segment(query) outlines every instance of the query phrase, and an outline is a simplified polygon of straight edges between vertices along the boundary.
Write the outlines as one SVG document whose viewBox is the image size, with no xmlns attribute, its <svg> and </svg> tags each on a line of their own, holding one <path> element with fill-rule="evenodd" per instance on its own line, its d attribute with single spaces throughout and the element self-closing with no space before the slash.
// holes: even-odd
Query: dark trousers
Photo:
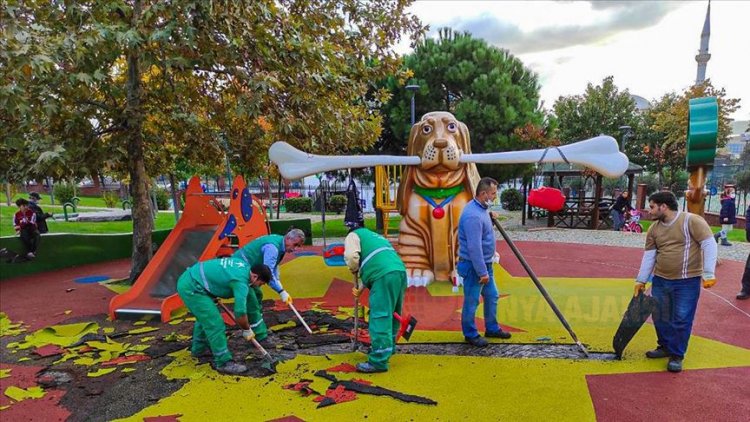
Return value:
<svg viewBox="0 0 750 422">
<path fill-rule="evenodd" d="M 701 277 L 694 277 L 683 279 L 670 280 L 654 275 L 652 289 L 652 297 L 657 301 L 657 307 L 652 316 L 656 331 L 658 344 L 664 348 L 671 356 L 683 358 L 686 353 L 699 298 L 701 286 Z"/>
<path fill-rule="evenodd" d="M 745 269 L 742 278 L 742 292 L 750 294 L 750 255 L 748 255 L 748 257 L 746 261 Z"/>
<path fill-rule="evenodd" d="M 30 252 L 36 254 L 37 249 L 40 242 L 40 235 L 37 229 L 33 227 L 28 227 L 20 230 L 20 238 L 25 248 L 25 254 Z"/>
</svg>

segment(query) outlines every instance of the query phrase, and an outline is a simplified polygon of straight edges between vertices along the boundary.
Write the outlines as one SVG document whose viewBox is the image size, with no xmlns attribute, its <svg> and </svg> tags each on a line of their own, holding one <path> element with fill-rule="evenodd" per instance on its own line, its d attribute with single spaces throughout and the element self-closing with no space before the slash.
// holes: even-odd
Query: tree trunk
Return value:
<svg viewBox="0 0 750 422">
<path fill-rule="evenodd" d="M 154 225 L 148 193 L 148 183 L 149 179 L 146 173 L 144 159 L 144 149 L 142 133 L 143 118 L 141 104 L 141 94 L 139 59 L 140 49 L 139 45 L 133 45 L 126 51 L 127 57 L 127 103 L 125 111 L 127 137 L 128 141 L 128 170 L 130 177 L 130 194 L 132 198 L 133 238 L 133 247 L 130 279 L 134 281 L 144 269 L 152 257 L 151 236 Z M 142 9 L 141 0 L 134 0 L 131 27 L 136 28 L 139 21 Z"/>
<path fill-rule="evenodd" d="M 169 179 L 171 187 L 171 193 L 172 195 L 174 212 L 176 221 L 179 221 L 180 215 L 180 211 L 181 209 L 179 196 L 177 192 L 176 184 L 176 180 L 174 174 L 170 173 L 169 175 Z"/>
</svg>

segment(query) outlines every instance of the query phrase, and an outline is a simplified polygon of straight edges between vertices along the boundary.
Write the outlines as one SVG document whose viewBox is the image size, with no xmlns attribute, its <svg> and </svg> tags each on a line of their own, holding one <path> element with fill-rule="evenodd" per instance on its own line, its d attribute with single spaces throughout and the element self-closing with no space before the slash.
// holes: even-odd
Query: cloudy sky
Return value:
<svg viewBox="0 0 750 422">
<path fill-rule="evenodd" d="M 431 28 L 428 36 L 434 37 L 439 28 L 447 26 L 457 30 L 466 31 L 514 54 L 539 75 L 541 84 L 541 97 L 549 109 L 559 95 L 581 94 L 589 82 L 598 83 L 606 76 L 613 75 L 618 87 L 651 100 L 671 91 L 681 91 L 694 83 L 696 76 L 695 56 L 700 46 L 700 37 L 706 13 L 707 1 L 554 1 L 418 1 L 409 9 Z M 747 52 L 750 44 L 750 1 L 711 1 L 711 34 L 709 50 L 712 56 L 707 66 L 707 75 L 717 87 L 724 87 L 730 97 L 741 98 L 741 109 L 732 116 L 739 120 L 750 120 L 750 56 Z M 398 48 L 399 53 L 409 53 L 408 42 Z"/>
</svg>

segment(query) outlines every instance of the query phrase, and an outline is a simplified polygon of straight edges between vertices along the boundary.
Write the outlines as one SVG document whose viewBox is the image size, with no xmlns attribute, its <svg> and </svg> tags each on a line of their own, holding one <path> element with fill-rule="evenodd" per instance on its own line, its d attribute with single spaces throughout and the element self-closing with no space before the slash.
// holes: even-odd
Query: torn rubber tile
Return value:
<svg viewBox="0 0 750 422">
<path fill-rule="evenodd" d="M 141 354 L 135 354 L 137 355 L 124 356 L 116 358 L 106 361 L 101 364 L 103 366 L 110 366 L 127 364 L 136 363 L 136 362 L 150 360 L 149 356 Z"/>
<path fill-rule="evenodd" d="M 328 368 L 325 370 L 328 372 L 342 372 L 347 373 L 352 372 L 356 372 L 356 368 L 355 366 L 348 363 L 342 363 L 342 364 Z"/>
<path fill-rule="evenodd" d="M 27 399 L 36 399 L 44 397 L 46 393 L 42 388 L 38 386 L 30 387 L 27 389 L 20 388 L 16 386 L 8 386 L 4 392 L 5 395 L 10 398 L 17 402 Z"/>
<path fill-rule="evenodd" d="M 42 357 L 56 356 L 65 353 L 65 349 L 53 344 L 49 344 L 37 348 L 32 352 Z"/>
<path fill-rule="evenodd" d="M 281 418 L 273 419 L 266 422 L 306 422 L 302 419 L 297 417 L 292 415 L 293 416 L 286 416 Z"/>
<path fill-rule="evenodd" d="M 314 373 L 314 375 L 328 380 L 332 382 L 328 390 L 343 387 L 348 391 L 357 393 L 381 396 L 388 396 L 404 402 L 432 405 L 437 405 L 437 402 L 431 399 L 419 396 L 411 395 L 377 386 L 368 385 L 354 381 L 339 381 L 335 376 L 330 374 L 323 370 L 319 370 Z"/>
<path fill-rule="evenodd" d="M 361 379 L 353 379 L 350 381 L 365 385 L 372 385 L 372 382 L 367 380 Z"/>
<path fill-rule="evenodd" d="M 282 387 L 285 389 L 296 391 L 298 391 L 305 397 L 309 396 L 313 394 L 318 395 L 321 394 L 309 387 L 309 385 L 314 381 L 310 380 L 303 379 L 296 383 L 292 384 L 288 384 Z"/>
<path fill-rule="evenodd" d="M 101 368 L 96 371 L 87 373 L 88 378 L 89 377 L 99 377 L 113 372 L 118 368 Z"/>
<path fill-rule="evenodd" d="M 145 422 L 172 422 L 179 421 L 179 418 L 183 415 L 181 414 L 174 414 L 172 415 L 168 415 L 152 417 L 146 417 L 142 420 Z"/>
<path fill-rule="evenodd" d="M 356 393 L 352 391 L 348 391 L 343 385 L 339 385 L 335 388 L 326 390 L 326 394 L 322 400 L 321 399 L 317 408 L 325 407 L 331 405 L 355 400 L 357 398 Z M 314 399 L 317 400 L 318 398 Z"/>
</svg>

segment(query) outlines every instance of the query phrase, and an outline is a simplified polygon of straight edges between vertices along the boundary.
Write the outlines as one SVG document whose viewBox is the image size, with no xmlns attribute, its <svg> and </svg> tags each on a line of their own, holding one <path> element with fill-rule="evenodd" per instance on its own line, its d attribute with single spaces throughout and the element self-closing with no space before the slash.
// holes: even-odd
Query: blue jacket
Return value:
<svg viewBox="0 0 750 422">
<path fill-rule="evenodd" d="M 736 224 L 736 210 L 735 199 L 728 196 L 724 197 L 724 195 L 721 200 L 720 221 L 721 224 Z M 725 221 L 725 218 L 728 218 L 728 221 Z"/>
<path fill-rule="evenodd" d="M 459 258 L 462 260 L 470 261 L 477 275 L 481 277 L 488 274 L 487 267 L 487 263 L 491 262 L 495 252 L 496 242 L 491 219 L 487 208 L 474 199 L 466 205 L 459 220 L 458 228 Z"/>
</svg>

